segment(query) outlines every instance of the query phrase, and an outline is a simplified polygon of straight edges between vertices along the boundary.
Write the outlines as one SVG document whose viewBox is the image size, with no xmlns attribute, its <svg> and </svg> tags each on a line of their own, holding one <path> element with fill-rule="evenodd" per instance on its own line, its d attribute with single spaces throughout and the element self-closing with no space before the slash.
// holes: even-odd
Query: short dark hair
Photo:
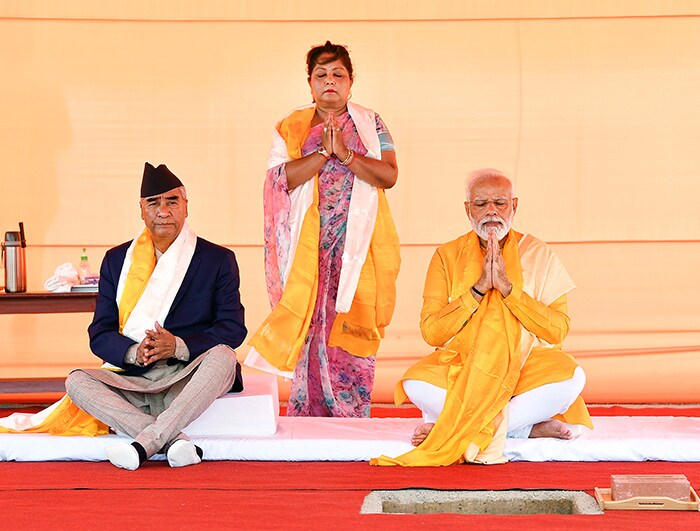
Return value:
<svg viewBox="0 0 700 531">
<path fill-rule="evenodd" d="M 310 79 L 314 68 L 317 64 L 326 64 L 338 60 L 340 60 L 347 70 L 351 79 L 353 79 L 353 69 L 352 64 L 347 47 L 344 45 L 336 44 L 326 41 L 325 45 L 312 47 L 309 51 L 306 58 L 308 79 Z M 324 54 L 330 54 L 328 58 L 324 58 L 323 62 L 318 61 L 319 57 Z"/>
</svg>

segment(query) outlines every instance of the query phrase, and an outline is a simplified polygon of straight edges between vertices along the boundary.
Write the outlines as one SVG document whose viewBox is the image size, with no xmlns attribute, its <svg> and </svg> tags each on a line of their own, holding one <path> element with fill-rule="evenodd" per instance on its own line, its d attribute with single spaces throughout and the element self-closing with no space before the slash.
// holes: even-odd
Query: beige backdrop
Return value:
<svg viewBox="0 0 700 531">
<path fill-rule="evenodd" d="M 579 286 L 570 299 L 573 329 L 565 345 L 589 374 L 585 397 L 596 402 L 700 402 L 700 310 L 697 281 L 700 264 L 700 215 L 696 204 L 700 191 L 700 7 L 697 2 L 610 1 L 605 3 L 577 2 L 351 2 L 337 12 L 313 2 L 135 2 L 4 2 L 0 7 L 0 231 L 14 230 L 21 219 L 28 235 L 29 289 L 38 291 L 59 263 L 77 260 L 84 245 L 96 270 L 107 247 L 132 238 L 140 229 L 138 187 L 144 161 L 167 164 L 186 183 L 190 197 L 190 224 L 199 235 L 233 248 L 239 259 L 249 329 L 254 330 L 268 312 L 262 264 L 262 182 L 272 126 L 290 109 L 310 101 L 303 60 L 310 46 L 329 39 L 349 45 L 356 70 L 353 100 L 376 109 L 389 126 L 397 147 L 401 175 L 389 198 L 403 245 L 397 313 L 379 355 L 374 401 L 390 401 L 394 383 L 409 364 L 429 352 L 418 331 L 422 283 L 434 247 L 466 231 L 462 180 L 469 170 L 488 165 L 513 176 L 521 202 L 515 226 L 553 243 Z M 0 378 L 63 376 L 71 367 L 98 364 L 86 345 L 89 315 L 0 316 Z"/>
</svg>

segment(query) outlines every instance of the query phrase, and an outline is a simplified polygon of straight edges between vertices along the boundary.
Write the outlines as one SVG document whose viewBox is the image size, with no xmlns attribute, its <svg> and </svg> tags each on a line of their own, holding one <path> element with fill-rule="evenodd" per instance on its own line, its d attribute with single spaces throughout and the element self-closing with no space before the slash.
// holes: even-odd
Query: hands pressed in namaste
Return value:
<svg viewBox="0 0 700 531">
<path fill-rule="evenodd" d="M 486 294 L 487 290 L 495 289 L 500 292 L 505 299 L 512 291 L 512 284 L 508 278 L 506 271 L 505 263 L 499 242 L 496 237 L 495 230 L 490 230 L 488 236 L 481 277 L 479 279 L 473 287 L 472 293 L 479 303 L 483 297 L 474 291 Z"/>
<path fill-rule="evenodd" d="M 322 138 L 322 146 L 329 155 L 335 154 L 337 158 L 343 161 L 348 157 L 349 151 L 344 142 L 341 128 L 333 111 L 329 111 L 327 114 L 323 129 Z"/>
</svg>

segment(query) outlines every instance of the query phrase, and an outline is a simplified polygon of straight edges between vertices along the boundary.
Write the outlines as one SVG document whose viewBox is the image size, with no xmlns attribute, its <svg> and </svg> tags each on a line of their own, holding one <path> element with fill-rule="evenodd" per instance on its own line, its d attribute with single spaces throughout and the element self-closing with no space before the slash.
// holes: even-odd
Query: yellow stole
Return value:
<svg viewBox="0 0 700 531">
<path fill-rule="evenodd" d="M 441 355 L 441 361 L 449 366 L 447 393 L 444 409 L 427 438 L 419 447 L 396 458 L 382 456 L 371 460 L 372 465 L 433 466 L 449 465 L 465 460 L 465 452 L 469 460 L 475 460 L 479 452 L 487 449 L 493 441 L 497 460 L 505 440 L 505 424 L 502 413 L 513 395 L 519 379 L 521 359 L 520 348 L 521 325 L 505 305 L 501 293 L 491 289 L 467 324 L 446 346 Z M 457 261 L 456 270 L 466 272 L 453 286 L 451 295 L 453 299 L 468 291 L 481 275 L 483 259 L 477 235 L 472 231 Z M 507 274 L 513 285 L 523 288 L 517 239 L 512 230 L 506 240 L 503 251 Z M 493 439 L 498 430 L 498 439 Z"/>
<path fill-rule="evenodd" d="M 145 228 L 137 240 L 132 252 L 132 259 L 130 268 L 125 281 L 124 288 L 119 304 L 119 331 L 121 333 L 130 315 L 144 291 L 153 272 L 156 266 L 156 262 L 155 249 L 150 232 Z"/>
<path fill-rule="evenodd" d="M 329 346 L 337 346 L 358 357 L 368 357 L 376 354 L 381 339 L 393 313 L 396 298 L 395 283 L 400 263 L 398 238 L 383 189 L 378 189 L 378 212 L 367 257 L 362 267 L 356 292 L 349 312 L 337 314 L 330 333 Z M 309 328 L 315 306 L 318 286 L 318 253 L 320 226 L 318 175 L 314 175 L 314 201 L 305 213 L 293 262 L 280 301 L 249 342 L 270 364 L 281 370 L 294 371 Z M 316 109 L 312 107 L 295 111 L 277 125 L 277 129 L 286 144 L 289 156 L 293 159 L 301 159 L 303 145 L 309 133 L 312 120 Z"/>
<path fill-rule="evenodd" d="M 105 435 L 109 433 L 109 427 L 97 419 L 81 410 L 66 394 L 52 413 L 42 422 L 36 426 L 23 430 L 16 430 L 0 427 L 0 433 L 48 433 L 52 435 L 69 436 L 92 436 Z M 119 332 L 123 330 L 124 325 L 143 292 L 156 265 L 154 245 L 150 233 L 145 229 L 137 240 L 132 253 L 132 262 L 126 280 L 119 306 Z"/>
</svg>

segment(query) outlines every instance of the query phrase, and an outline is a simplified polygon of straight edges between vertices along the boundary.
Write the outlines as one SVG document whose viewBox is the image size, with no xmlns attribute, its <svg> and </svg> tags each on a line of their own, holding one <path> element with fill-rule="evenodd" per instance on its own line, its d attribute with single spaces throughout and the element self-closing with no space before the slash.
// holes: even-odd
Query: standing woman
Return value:
<svg viewBox="0 0 700 531">
<path fill-rule="evenodd" d="M 245 363 L 262 369 L 263 364 L 294 375 L 286 415 L 295 416 L 369 417 L 377 348 L 395 307 L 395 280 L 399 269 L 399 242 L 383 190 L 395 185 L 398 172 L 392 137 L 380 117 L 371 110 L 350 102 L 354 70 L 346 47 L 328 42 L 313 48 L 307 53 L 307 73 L 314 104 L 295 110 L 276 125 L 264 189 L 266 283 L 273 311 L 250 341 L 252 348 Z"/>
</svg>

